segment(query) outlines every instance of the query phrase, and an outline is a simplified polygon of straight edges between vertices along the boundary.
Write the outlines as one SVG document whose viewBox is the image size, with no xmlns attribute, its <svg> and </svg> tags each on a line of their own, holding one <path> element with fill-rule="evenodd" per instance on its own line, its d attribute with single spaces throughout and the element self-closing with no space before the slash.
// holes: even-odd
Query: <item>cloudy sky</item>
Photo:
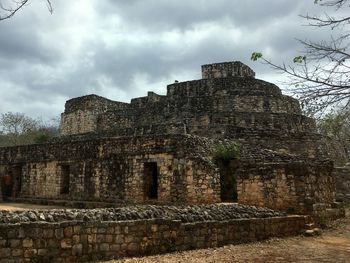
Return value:
<svg viewBox="0 0 350 263">
<path fill-rule="evenodd" d="M 161 0 L 52 0 L 54 11 L 52 15 L 48 12 L 45 0 L 31 0 L 31 3 L 9 20 L 0 21 L 0 113 L 9 111 L 25 113 L 30 116 L 48 118 L 59 115 L 64 109 L 64 102 L 70 98 L 94 93 L 115 100 L 128 102 L 133 97 L 146 96 L 148 89 L 163 95 L 166 91 L 166 85 L 176 80 L 183 81 L 200 78 L 200 65 L 209 63 L 239 60 L 253 68 L 258 78 L 273 82 L 283 77 L 258 62 L 249 61 L 252 51 L 260 51 L 275 62 L 290 61 L 301 49 L 295 39 L 321 39 L 323 33 L 305 26 L 306 21 L 297 16 L 303 14 L 321 14 L 323 9 L 314 5 L 313 0 Z"/>
</svg>

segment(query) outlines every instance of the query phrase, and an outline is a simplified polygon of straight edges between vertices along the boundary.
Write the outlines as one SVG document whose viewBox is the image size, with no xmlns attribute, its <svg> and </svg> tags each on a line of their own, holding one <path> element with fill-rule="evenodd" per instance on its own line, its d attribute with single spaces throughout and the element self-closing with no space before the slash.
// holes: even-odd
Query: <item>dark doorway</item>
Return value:
<svg viewBox="0 0 350 263">
<path fill-rule="evenodd" d="M 11 168 L 12 172 L 13 182 L 12 193 L 12 197 L 14 198 L 18 197 L 21 191 L 22 183 L 22 166 L 15 166 Z"/>
<path fill-rule="evenodd" d="M 70 186 L 70 166 L 68 165 L 62 165 L 61 168 L 61 189 L 60 193 L 63 194 L 69 194 Z"/>
<path fill-rule="evenodd" d="M 157 163 L 155 162 L 151 162 L 147 163 L 144 163 L 144 185 L 145 197 L 149 199 L 157 199 L 158 197 L 158 170 Z"/>
<path fill-rule="evenodd" d="M 6 170 L 2 178 L 2 191 L 3 197 L 5 200 L 10 197 L 12 196 L 13 182 L 13 175 L 11 170 L 7 171 Z"/>
<path fill-rule="evenodd" d="M 220 172 L 221 195 L 221 201 L 224 202 L 237 202 L 237 186 L 235 172 L 237 165 L 236 160 L 232 160 L 228 161 L 224 160 L 226 161 L 220 161 L 218 164 Z"/>
<path fill-rule="evenodd" d="M 14 166 L 10 166 L 8 170 L 6 170 L 2 178 L 2 192 L 3 196 L 5 199 L 10 198 L 15 198 L 19 196 L 21 190 L 22 184 L 22 166 L 18 165 Z"/>
</svg>

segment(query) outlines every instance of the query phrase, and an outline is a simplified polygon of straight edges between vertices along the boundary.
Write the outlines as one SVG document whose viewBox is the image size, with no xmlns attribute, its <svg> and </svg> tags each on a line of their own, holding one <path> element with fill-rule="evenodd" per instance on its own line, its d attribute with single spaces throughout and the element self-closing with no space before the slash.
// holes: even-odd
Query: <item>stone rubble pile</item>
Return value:
<svg viewBox="0 0 350 263">
<path fill-rule="evenodd" d="M 179 220 L 184 223 L 210 221 L 223 221 L 233 219 L 256 218 L 263 218 L 285 216 L 284 212 L 277 212 L 267 208 L 261 208 L 237 204 L 214 204 L 212 205 L 171 206 L 149 205 L 139 205 L 115 208 L 83 209 L 63 209 L 41 210 L 19 211 L 0 211 L 0 223 L 10 224 L 11 223 L 36 222 L 53 222 L 76 221 L 84 221 L 88 222 L 96 221 L 100 222 L 105 221 L 122 221 L 133 220 L 160 219 Z"/>
</svg>

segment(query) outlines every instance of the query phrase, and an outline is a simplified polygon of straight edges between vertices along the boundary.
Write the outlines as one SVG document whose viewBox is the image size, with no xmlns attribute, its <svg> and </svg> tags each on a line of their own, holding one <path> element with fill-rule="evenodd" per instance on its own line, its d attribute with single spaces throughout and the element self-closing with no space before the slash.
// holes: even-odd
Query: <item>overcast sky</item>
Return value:
<svg viewBox="0 0 350 263">
<path fill-rule="evenodd" d="M 44 0 L 31 0 L 31 4 L 27 6 L 10 19 L 0 22 L 0 113 L 9 111 L 25 113 L 30 116 L 48 118 L 56 116 L 63 112 L 65 100 L 75 97 L 94 93 L 115 100 L 128 102 L 133 97 L 145 96 L 149 90 L 163 95 L 166 91 L 166 85 L 172 83 L 176 80 L 183 81 L 200 78 L 200 65 L 210 63 L 239 60 L 248 65 L 256 72 L 256 77 L 273 82 L 282 77 L 258 62 L 249 61 L 252 51 L 261 51 L 265 56 L 275 61 L 289 61 L 302 49 L 294 39 L 322 39 L 322 32 L 303 26 L 306 22 L 299 18 L 299 14 L 319 14 L 324 11 L 310 0 L 137 0 L 52 0 L 54 11 L 52 16 L 48 11 Z"/>
</svg>

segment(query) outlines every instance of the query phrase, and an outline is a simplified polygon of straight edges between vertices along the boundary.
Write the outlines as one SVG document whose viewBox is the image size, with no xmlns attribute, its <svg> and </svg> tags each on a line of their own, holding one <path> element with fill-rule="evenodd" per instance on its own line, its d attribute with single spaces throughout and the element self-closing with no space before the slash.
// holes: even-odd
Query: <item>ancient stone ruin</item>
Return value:
<svg viewBox="0 0 350 263">
<path fill-rule="evenodd" d="M 335 181 L 331 173 L 333 166 L 320 144 L 320 136 L 316 131 L 314 120 L 302 115 L 298 101 L 290 96 L 283 95 L 276 85 L 254 78 L 255 74 L 249 67 L 239 62 L 227 62 L 202 66 L 202 79 L 169 84 L 165 96 L 149 92 L 147 96 L 133 99 L 128 103 L 114 101 L 95 95 L 89 95 L 68 100 L 61 118 L 60 137 L 48 143 L 4 148 L 0 148 L 0 162 L 2 173 L 10 173 L 14 183 L 10 195 L 22 199 L 55 199 L 89 201 L 100 201 L 116 203 L 185 203 L 194 204 L 230 201 L 296 213 L 309 214 L 319 210 L 331 209 L 335 199 Z M 221 146 L 224 150 L 233 143 L 239 144 L 239 154 L 221 162 L 213 162 L 214 149 Z"/>
<path fill-rule="evenodd" d="M 143 255 L 253 241 L 275 236 L 281 237 L 298 234 L 308 226 L 312 226 L 310 214 L 314 219 L 335 218 L 343 215 L 344 211 L 335 200 L 335 180 L 332 173 L 333 164 L 321 142 L 322 136 L 317 133 L 314 120 L 302 115 L 298 101 L 281 93 L 276 85 L 255 78 L 255 73 L 240 61 L 202 65 L 202 79 L 184 82 L 178 82 L 168 85 L 166 95 L 158 95 L 150 91 L 146 97 L 132 99 L 130 103 L 117 102 L 95 95 L 90 95 L 68 100 L 61 117 L 60 136 L 47 143 L 0 148 L 0 173 L 3 180 L 1 190 L 5 199 L 46 203 L 63 202 L 84 207 L 106 206 L 102 209 L 84 210 L 62 210 L 15 212 L 0 211 L 0 262 L 80 262 L 134 255 Z M 239 204 L 214 204 L 220 202 L 238 202 Z M 301 215 L 287 216 L 294 212 Z"/>
</svg>

